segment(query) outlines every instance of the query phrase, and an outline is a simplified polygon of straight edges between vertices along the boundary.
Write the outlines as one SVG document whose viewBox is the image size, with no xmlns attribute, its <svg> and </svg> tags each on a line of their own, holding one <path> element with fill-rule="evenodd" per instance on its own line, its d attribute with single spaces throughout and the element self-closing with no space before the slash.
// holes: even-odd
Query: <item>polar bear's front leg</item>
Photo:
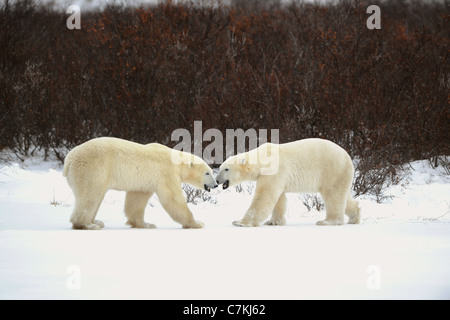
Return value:
<svg viewBox="0 0 450 320">
<path fill-rule="evenodd" d="M 285 193 L 283 193 L 279 198 L 272 213 L 272 217 L 267 221 L 266 220 L 265 225 L 276 226 L 280 226 L 285 225 L 285 218 L 284 216 L 286 211 L 287 199 L 285 195 Z"/>
<path fill-rule="evenodd" d="M 261 221 L 258 221 L 261 219 L 255 219 L 256 211 L 255 211 L 251 208 L 249 208 L 246 213 L 244 217 L 240 220 L 235 221 L 234 220 L 232 224 L 235 226 L 242 227 L 254 227 L 259 226 L 259 225 Z"/>
<path fill-rule="evenodd" d="M 244 217 L 240 220 L 232 222 L 236 226 L 249 227 L 253 227 L 258 226 L 271 214 L 275 207 L 283 191 L 283 187 L 281 187 L 277 184 L 270 180 L 270 176 L 265 176 L 259 178 L 255 191 L 255 195 L 253 199 L 250 207 L 247 211 Z"/>
<path fill-rule="evenodd" d="M 201 228 L 205 225 L 201 222 L 195 220 L 192 213 L 186 203 L 181 187 L 181 181 L 179 187 L 171 186 L 162 186 L 158 189 L 157 194 L 161 204 L 163 207 L 173 220 L 181 224 L 183 228 Z"/>
</svg>

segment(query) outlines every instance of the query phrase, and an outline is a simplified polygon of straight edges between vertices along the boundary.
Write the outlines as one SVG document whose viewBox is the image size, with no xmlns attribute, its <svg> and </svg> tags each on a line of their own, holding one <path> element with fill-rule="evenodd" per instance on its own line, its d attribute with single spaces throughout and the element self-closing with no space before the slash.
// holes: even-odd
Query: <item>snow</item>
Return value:
<svg viewBox="0 0 450 320">
<path fill-rule="evenodd" d="M 317 227 L 315 222 L 324 218 L 324 212 L 308 211 L 297 194 L 288 195 L 287 225 L 282 227 L 236 228 L 230 222 L 241 218 L 251 201 L 255 184 L 245 183 L 240 193 L 233 187 L 225 191 L 220 188 L 213 190 L 211 200 L 189 205 L 195 217 L 205 223 L 205 229 L 184 230 L 165 213 L 156 196 L 152 197 L 146 210 L 146 221 L 157 225 L 157 229 L 130 229 L 123 214 L 124 192 L 108 191 L 97 217 L 106 224 L 102 231 L 72 230 L 69 221 L 74 201 L 71 191 L 62 175 L 62 168 L 58 163 L 35 158 L 0 165 L 0 299 L 318 299 L 450 299 L 450 177 L 443 167 L 431 168 L 427 160 L 410 163 L 410 172 L 398 185 L 389 187 L 384 193 L 392 198 L 380 204 L 369 198 L 362 198 L 362 224 L 331 227 Z"/>
</svg>

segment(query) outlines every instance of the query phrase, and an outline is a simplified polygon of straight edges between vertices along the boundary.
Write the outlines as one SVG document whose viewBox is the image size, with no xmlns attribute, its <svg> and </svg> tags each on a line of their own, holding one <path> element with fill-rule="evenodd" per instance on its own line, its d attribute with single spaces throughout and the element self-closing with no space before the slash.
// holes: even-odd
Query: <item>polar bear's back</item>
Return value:
<svg viewBox="0 0 450 320">
<path fill-rule="evenodd" d="M 165 161 L 170 158 L 169 149 L 166 147 L 157 143 L 153 143 L 145 145 L 112 137 L 103 137 L 90 140 L 72 149 L 66 157 L 65 163 L 73 161 L 84 162 L 96 165 L 108 166 L 114 163 L 122 165 L 122 161 L 126 164 L 132 164 L 136 162 L 148 160 L 149 161 Z"/>
<path fill-rule="evenodd" d="M 137 189 L 140 189 L 140 185 L 149 184 L 144 180 L 150 171 L 162 174 L 160 164 L 170 162 L 170 149 L 162 145 L 155 143 L 145 145 L 116 138 L 105 137 L 90 140 L 72 149 L 66 157 L 63 175 L 67 176 L 69 184 L 84 185 L 95 183 L 108 188 L 121 190 L 126 189 L 135 189 L 129 184 L 135 184 Z"/>
<path fill-rule="evenodd" d="M 312 160 L 323 159 L 334 161 L 338 160 L 351 161 L 350 157 L 344 149 L 338 145 L 328 140 L 317 138 L 308 138 L 280 145 L 281 152 L 291 153 L 296 155 L 298 157 L 307 158 Z"/>
<path fill-rule="evenodd" d="M 351 181 L 353 178 L 354 170 L 351 158 L 345 150 L 336 144 L 328 140 L 314 138 L 310 138 L 287 143 L 280 145 L 280 169 L 286 176 L 288 180 L 288 189 L 292 192 L 319 192 L 323 185 L 329 185 L 342 179 Z"/>
</svg>

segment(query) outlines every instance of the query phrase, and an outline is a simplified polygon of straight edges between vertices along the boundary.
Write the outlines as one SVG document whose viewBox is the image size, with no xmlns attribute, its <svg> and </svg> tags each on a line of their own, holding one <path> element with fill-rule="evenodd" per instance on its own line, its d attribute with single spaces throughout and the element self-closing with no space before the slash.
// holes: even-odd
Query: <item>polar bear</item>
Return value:
<svg viewBox="0 0 450 320">
<path fill-rule="evenodd" d="M 212 170 L 202 159 L 192 154 L 172 149 L 157 143 L 144 145 L 116 138 L 103 137 L 90 140 L 76 147 L 68 153 L 65 159 L 63 174 L 66 178 L 75 196 L 75 207 L 70 219 L 74 229 L 101 229 L 105 225 L 100 221 L 94 219 L 107 190 L 112 189 L 126 191 L 125 208 L 125 214 L 128 220 L 127 224 L 134 228 L 153 228 L 156 226 L 144 222 L 144 212 L 147 204 L 152 194 L 156 193 L 163 207 L 174 221 L 182 224 L 183 228 L 201 228 L 203 224 L 195 220 L 186 203 L 181 186 L 182 182 L 208 190 L 217 187 Z M 182 160 L 177 162 L 171 161 L 174 159 Z"/>
<path fill-rule="evenodd" d="M 257 226 L 272 214 L 266 225 L 285 225 L 286 198 L 285 193 L 289 192 L 310 193 L 320 193 L 325 203 L 326 209 L 326 219 L 317 223 L 317 225 L 342 225 L 344 221 L 344 211 L 349 218 L 348 224 L 357 224 L 360 220 L 360 209 L 359 204 L 351 195 L 351 186 L 354 175 L 354 168 L 350 157 L 347 152 L 335 143 L 323 139 L 311 138 L 283 144 L 276 144 L 266 143 L 255 149 L 229 158 L 221 165 L 216 179 L 218 184 L 223 184 L 223 189 L 246 180 L 257 180 L 254 198 L 249 209 L 241 220 L 232 223 L 237 226 Z M 273 168 L 275 164 L 276 170 L 267 170 L 269 166 Z"/>
</svg>

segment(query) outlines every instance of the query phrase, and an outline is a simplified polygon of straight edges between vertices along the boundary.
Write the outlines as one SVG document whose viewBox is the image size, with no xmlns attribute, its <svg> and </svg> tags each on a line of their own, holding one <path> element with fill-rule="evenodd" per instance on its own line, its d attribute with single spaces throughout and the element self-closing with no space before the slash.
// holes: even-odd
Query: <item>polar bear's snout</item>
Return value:
<svg viewBox="0 0 450 320">
<path fill-rule="evenodd" d="M 219 184 L 223 184 L 223 190 L 227 189 L 229 186 L 229 181 L 227 178 L 227 180 L 220 182 L 218 179 L 217 182 Z"/>
<path fill-rule="evenodd" d="M 228 188 L 229 186 L 229 180 L 226 180 L 223 184 L 223 188 L 224 190 Z"/>
<path fill-rule="evenodd" d="M 210 190 L 218 187 L 218 184 L 216 183 L 216 179 L 213 177 L 212 172 L 206 174 L 207 180 L 204 184 L 204 189 L 209 192 Z"/>
<path fill-rule="evenodd" d="M 223 188 L 224 190 L 228 188 L 229 186 L 230 180 L 225 177 L 227 174 L 229 169 L 225 169 L 227 170 L 220 170 L 218 176 L 217 174 L 216 181 L 218 185 L 223 184 Z M 227 171 L 227 173 L 224 172 Z"/>
<path fill-rule="evenodd" d="M 214 189 L 218 187 L 217 183 L 216 185 L 215 183 L 214 186 L 209 186 L 206 184 L 204 184 L 204 189 L 209 192 L 211 189 L 212 188 Z"/>
</svg>

